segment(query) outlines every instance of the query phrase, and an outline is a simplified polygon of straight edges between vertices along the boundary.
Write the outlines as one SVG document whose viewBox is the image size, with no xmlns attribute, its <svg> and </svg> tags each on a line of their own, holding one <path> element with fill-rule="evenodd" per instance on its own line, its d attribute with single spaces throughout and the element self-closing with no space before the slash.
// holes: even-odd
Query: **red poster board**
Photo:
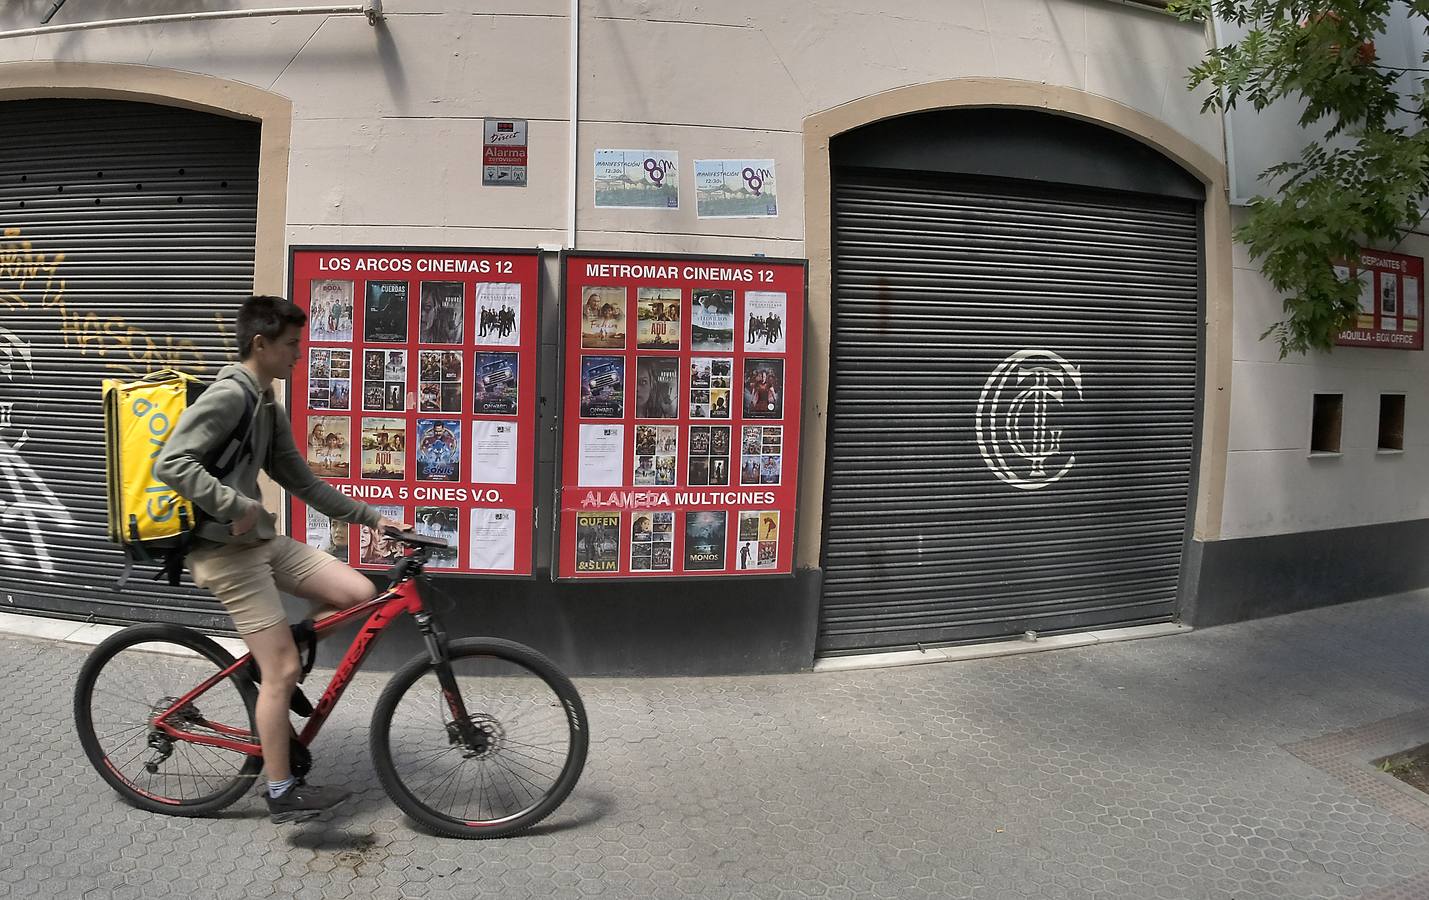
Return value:
<svg viewBox="0 0 1429 900">
<path fill-rule="evenodd" d="M 553 570 L 558 579 L 792 575 L 802 406 L 806 263 L 800 260 L 571 253 L 563 258 L 563 353 L 559 527 Z"/>
<path fill-rule="evenodd" d="M 315 471 L 347 495 L 361 498 L 423 532 L 446 537 L 455 550 L 432 555 L 432 572 L 530 577 L 533 573 L 534 502 L 539 324 L 539 257 L 535 251 L 341 247 L 294 247 L 290 259 L 290 298 L 309 313 L 307 341 L 290 383 L 289 408 L 297 442 Z M 369 529 L 333 521 L 292 498 L 288 532 L 362 569 L 388 569 L 402 551 Z"/>
<path fill-rule="evenodd" d="M 1365 248 L 1354 263 L 1336 267 L 1338 275 L 1346 279 L 1359 279 L 1361 286 L 1360 308 L 1355 327 L 1341 332 L 1336 339 L 1336 345 L 1409 350 L 1422 350 L 1424 345 L 1423 320 L 1423 258 Z"/>
</svg>

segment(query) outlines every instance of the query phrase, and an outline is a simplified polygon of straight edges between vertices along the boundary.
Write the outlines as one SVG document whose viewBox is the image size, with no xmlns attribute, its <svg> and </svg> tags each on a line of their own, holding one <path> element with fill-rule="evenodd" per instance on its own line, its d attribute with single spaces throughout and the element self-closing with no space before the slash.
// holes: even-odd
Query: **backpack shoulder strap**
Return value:
<svg viewBox="0 0 1429 900">
<path fill-rule="evenodd" d="M 219 444 L 210 460 L 209 470 L 213 475 L 221 480 L 234 471 L 242 460 L 253 453 L 251 441 L 257 401 L 246 388 L 241 388 L 245 401 L 245 408 L 234 428 L 225 440 Z"/>
</svg>

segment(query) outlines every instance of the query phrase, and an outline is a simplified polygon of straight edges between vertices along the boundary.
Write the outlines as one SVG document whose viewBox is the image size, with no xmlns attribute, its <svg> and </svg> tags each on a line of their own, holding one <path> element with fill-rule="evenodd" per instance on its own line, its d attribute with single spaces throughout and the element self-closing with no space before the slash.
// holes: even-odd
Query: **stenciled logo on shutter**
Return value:
<svg viewBox="0 0 1429 900">
<path fill-rule="evenodd" d="M 1064 451 L 1061 444 L 1062 428 L 1057 425 L 1058 415 L 1069 402 L 1082 400 L 1081 370 L 1049 350 L 1023 349 L 1002 360 L 987 380 L 976 406 L 975 429 L 979 450 L 988 468 L 1002 481 L 1020 490 L 1037 490 L 1055 483 L 1072 468 L 1076 455 Z"/>
</svg>

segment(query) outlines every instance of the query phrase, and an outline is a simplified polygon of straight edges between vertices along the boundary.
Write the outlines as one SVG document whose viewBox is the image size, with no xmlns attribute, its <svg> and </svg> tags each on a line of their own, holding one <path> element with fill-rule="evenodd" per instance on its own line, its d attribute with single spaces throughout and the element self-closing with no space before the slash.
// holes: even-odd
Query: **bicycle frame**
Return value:
<svg viewBox="0 0 1429 900">
<path fill-rule="evenodd" d="M 311 744 L 369 652 L 376 637 L 404 613 L 415 617 L 423 631 L 434 663 L 439 664 L 446 657 L 430 615 L 423 603 L 416 576 L 404 578 L 371 600 L 320 620 L 314 627 L 319 636 L 361 616 L 370 614 L 337 667 L 336 671 L 297 739 L 306 747 Z M 261 746 L 252 731 L 215 722 L 206 722 L 204 726 L 220 735 L 194 734 L 168 721 L 173 714 L 249 663 L 251 652 L 204 681 L 153 719 L 151 724 L 173 739 L 217 747 L 261 757 Z M 443 690 L 456 722 L 466 724 L 467 716 L 459 693 L 447 689 L 448 671 L 442 673 Z"/>
</svg>

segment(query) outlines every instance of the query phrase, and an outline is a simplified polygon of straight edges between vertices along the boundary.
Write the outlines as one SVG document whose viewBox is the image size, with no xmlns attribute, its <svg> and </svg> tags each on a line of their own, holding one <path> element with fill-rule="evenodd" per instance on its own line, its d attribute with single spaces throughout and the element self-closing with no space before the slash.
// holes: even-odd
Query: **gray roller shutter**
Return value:
<svg viewBox="0 0 1429 900">
<path fill-rule="evenodd" d="M 1197 205 L 1190 201 L 992 180 L 956 180 L 950 175 L 894 178 L 867 171 L 840 170 L 835 179 L 834 325 L 820 653 L 832 654 L 989 640 L 1033 630 L 1046 633 L 1168 621 L 1174 616 L 1197 424 L 1200 264 Z"/>
<path fill-rule="evenodd" d="M 106 540 L 101 381 L 172 365 L 209 377 L 231 358 L 231 312 L 253 286 L 259 125 L 180 109 L 138 103 L 46 99 L 0 103 L 6 128 L 0 130 L 0 319 L 0 390 L 5 406 L 0 438 L 0 609 L 37 610 L 100 621 L 172 621 L 210 628 L 231 628 L 217 604 L 193 587 L 170 588 L 141 571 L 123 594 L 114 589 L 122 557 Z"/>
</svg>

